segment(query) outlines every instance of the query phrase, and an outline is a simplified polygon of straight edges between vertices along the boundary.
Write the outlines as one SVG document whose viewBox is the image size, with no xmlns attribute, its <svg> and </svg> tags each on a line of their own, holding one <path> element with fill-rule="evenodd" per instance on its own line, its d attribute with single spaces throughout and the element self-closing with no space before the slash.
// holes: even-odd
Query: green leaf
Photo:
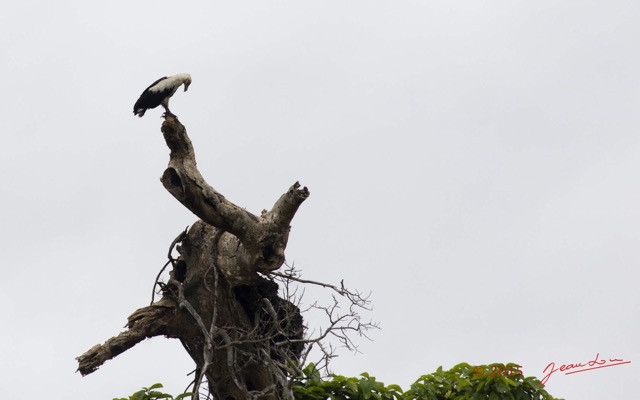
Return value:
<svg viewBox="0 0 640 400">
<path fill-rule="evenodd" d="M 347 388 L 349 389 L 350 393 L 354 394 L 354 395 L 358 393 L 358 385 L 353 381 L 347 381 L 346 384 Z"/>
<path fill-rule="evenodd" d="M 144 389 L 134 393 L 131 400 L 149 400 L 149 398 L 147 395 L 147 390 Z"/>
<path fill-rule="evenodd" d="M 503 394 L 508 392 L 509 390 L 507 386 L 502 381 L 498 381 L 497 386 L 496 384 L 496 389 L 498 392 Z"/>
<path fill-rule="evenodd" d="M 393 391 L 402 392 L 402 388 L 398 385 L 394 384 L 392 384 L 387 387 L 388 389 Z"/>
<path fill-rule="evenodd" d="M 160 392 L 156 391 L 152 391 L 148 393 L 148 394 L 151 399 L 160 399 L 173 398 L 173 396 L 169 394 L 167 394 Z"/>
</svg>

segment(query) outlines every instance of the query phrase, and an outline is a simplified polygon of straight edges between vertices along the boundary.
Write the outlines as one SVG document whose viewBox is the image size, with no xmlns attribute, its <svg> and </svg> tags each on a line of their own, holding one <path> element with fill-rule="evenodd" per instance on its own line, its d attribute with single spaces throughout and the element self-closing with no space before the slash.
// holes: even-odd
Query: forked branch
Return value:
<svg viewBox="0 0 640 400">
<path fill-rule="evenodd" d="M 228 248 L 234 248 L 234 254 L 226 254 L 235 259 L 234 265 L 227 268 L 222 262 L 221 270 L 232 283 L 238 281 L 246 282 L 248 278 L 257 272 L 272 271 L 279 268 L 284 261 L 284 250 L 288 241 L 289 225 L 299 207 L 309 196 L 309 190 L 296 182 L 277 200 L 271 210 L 257 216 L 229 201 L 205 181 L 197 168 L 194 150 L 185 128 L 177 119 L 169 116 L 162 125 L 162 130 L 166 143 L 171 151 L 169 164 L 161 179 L 164 186 L 174 197 L 201 219 L 205 223 L 233 235 L 234 239 L 223 238 L 223 242 L 230 242 Z"/>
</svg>

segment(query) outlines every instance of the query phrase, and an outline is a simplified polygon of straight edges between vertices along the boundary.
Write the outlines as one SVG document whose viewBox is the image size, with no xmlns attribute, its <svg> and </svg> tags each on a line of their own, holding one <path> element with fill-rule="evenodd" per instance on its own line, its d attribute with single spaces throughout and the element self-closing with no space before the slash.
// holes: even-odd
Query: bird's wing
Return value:
<svg viewBox="0 0 640 400">
<path fill-rule="evenodd" d="M 160 80 L 156 81 L 156 83 L 152 85 L 148 88 L 148 91 L 155 93 L 165 92 L 174 93 L 179 85 L 183 83 L 174 76 L 166 77 Z"/>
<path fill-rule="evenodd" d="M 169 78 L 165 76 L 157 80 L 150 85 L 145 89 L 145 93 L 147 91 L 149 91 L 155 86 L 161 82 L 168 79 Z"/>
</svg>

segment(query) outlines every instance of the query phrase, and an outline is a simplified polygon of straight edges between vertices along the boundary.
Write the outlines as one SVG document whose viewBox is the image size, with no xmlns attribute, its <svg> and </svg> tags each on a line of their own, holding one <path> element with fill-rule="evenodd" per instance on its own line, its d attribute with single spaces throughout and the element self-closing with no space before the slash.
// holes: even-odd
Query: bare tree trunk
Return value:
<svg viewBox="0 0 640 400">
<path fill-rule="evenodd" d="M 164 186 L 176 199 L 200 218 L 188 231 L 175 238 L 179 255 L 175 260 L 169 255 L 173 268 L 168 282 L 162 285 L 163 299 L 136 311 L 129 317 L 126 331 L 91 349 L 77 358 L 82 376 L 93 372 L 106 361 L 127 350 L 146 338 L 162 335 L 180 340 L 196 364 L 196 388 L 204 377 L 215 399 L 246 399 L 253 398 L 278 399 L 287 397 L 284 364 L 300 357 L 303 329 L 302 318 L 296 306 L 277 296 L 278 287 L 274 282 L 260 277 L 259 273 L 277 270 L 283 263 L 291 221 L 300 205 L 310 194 L 296 182 L 276 202 L 270 211 L 263 211 L 261 216 L 256 216 L 230 202 L 207 183 L 197 169 L 193 147 L 184 127 L 176 118 L 168 116 L 162 126 L 164 137 L 171 152 L 169 164 L 161 179 Z"/>
</svg>

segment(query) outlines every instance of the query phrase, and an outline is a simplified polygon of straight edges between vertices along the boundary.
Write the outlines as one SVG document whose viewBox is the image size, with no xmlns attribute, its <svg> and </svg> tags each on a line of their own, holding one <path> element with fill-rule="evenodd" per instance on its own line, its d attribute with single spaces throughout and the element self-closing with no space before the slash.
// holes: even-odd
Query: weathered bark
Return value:
<svg viewBox="0 0 640 400">
<path fill-rule="evenodd" d="M 167 144 L 171 151 L 169 165 L 161 179 L 164 186 L 174 197 L 206 223 L 226 232 L 220 243 L 220 269 L 230 281 L 235 284 L 252 282 L 258 272 L 274 270 L 280 267 L 284 261 L 284 251 L 288 239 L 289 225 L 299 206 L 309 195 L 307 188 L 300 188 L 298 181 L 284 194 L 278 199 L 270 211 L 264 212 L 258 217 L 232 203 L 210 186 L 202 177 L 196 166 L 195 154 L 191 142 L 183 125 L 173 118 L 167 118 L 161 128 Z"/>
<path fill-rule="evenodd" d="M 171 152 L 169 164 L 161 179 L 164 186 L 178 201 L 200 218 L 180 239 L 179 257 L 174 260 L 169 282 L 163 286 L 163 296 L 160 301 L 136 311 L 129 317 L 126 331 L 91 349 L 79 357 L 79 370 L 83 376 L 93 372 L 106 361 L 127 350 L 146 338 L 162 335 L 180 340 L 196 364 L 197 377 L 203 374 L 215 399 L 281 398 L 280 394 L 272 389 L 283 384 L 279 364 L 296 358 L 302 350 L 299 343 L 290 341 L 301 339 L 303 327 L 299 311 L 293 304 L 277 297 L 277 284 L 260 277 L 259 273 L 275 270 L 283 264 L 291 221 L 300 205 L 309 195 L 308 190 L 296 183 L 276 201 L 271 210 L 256 216 L 230 202 L 207 183 L 197 169 L 194 151 L 184 126 L 175 118 L 168 116 L 162 126 L 162 133 Z"/>
<path fill-rule="evenodd" d="M 145 307 L 137 310 L 128 318 L 128 322 L 126 326 L 128 330 L 108 340 L 102 345 L 97 345 L 93 347 L 78 358 L 79 364 L 78 370 L 83 376 L 93 372 L 101 365 L 108 360 L 113 358 L 134 346 L 139 342 L 143 340 L 154 336 L 165 335 L 171 337 L 171 328 L 173 324 L 175 305 L 168 304 L 164 299 L 151 306 Z"/>
</svg>

